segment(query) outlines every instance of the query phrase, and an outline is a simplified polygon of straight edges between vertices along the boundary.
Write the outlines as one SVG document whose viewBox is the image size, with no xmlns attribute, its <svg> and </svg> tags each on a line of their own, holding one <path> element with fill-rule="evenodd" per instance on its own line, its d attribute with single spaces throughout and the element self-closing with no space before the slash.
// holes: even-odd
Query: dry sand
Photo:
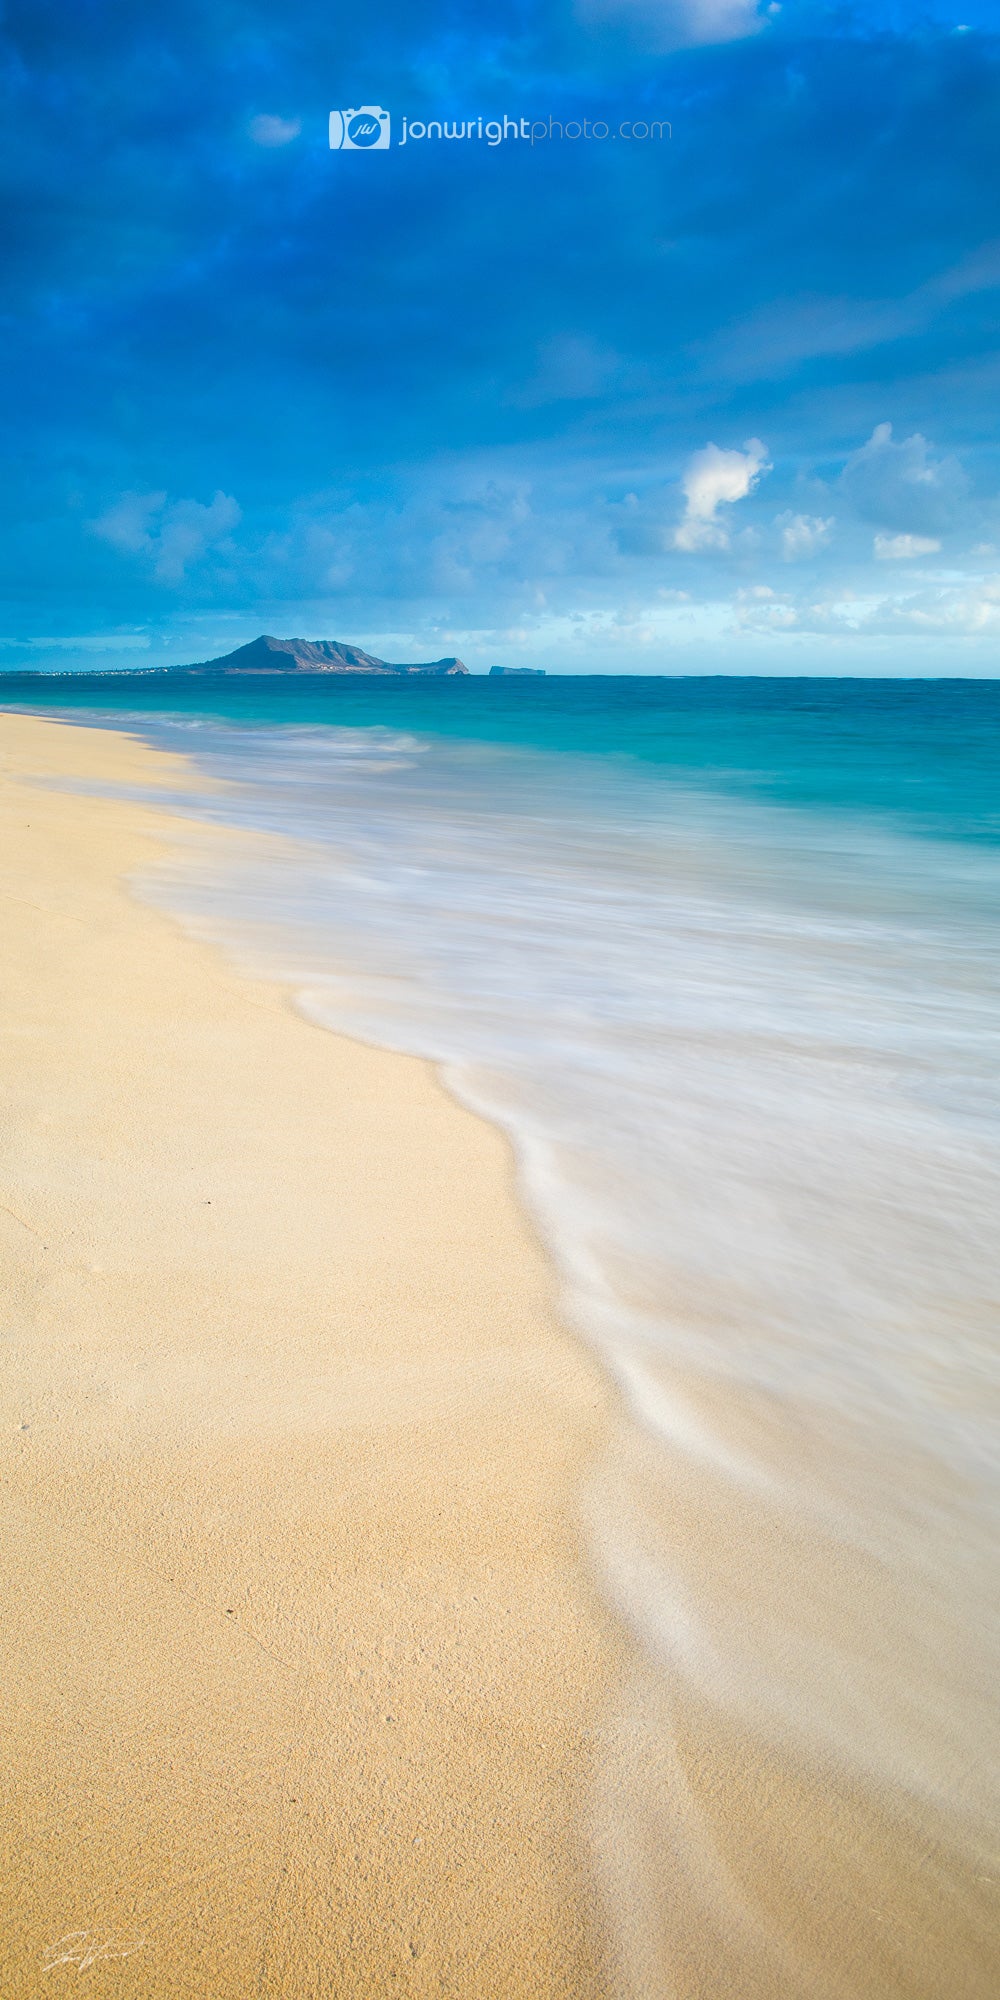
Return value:
<svg viewBox="0 0 1000 2000">
<path fill-rule="evenodd" d="M 579 1550 L 575 1495 L 610 1418 L 601 1375 L 557 1324 L 549 1269 L 517 1206 L 505 1143 L 450 1101 L 422 1063 L 358 1046 L 307 1024 L 279 988 L 244 980 L 124 887 L 171 840 L 172 821 L 151 809 L 31 783 L 36 777 L 150 785 L 174 776 L 174 762 L 115 735 L 6 715 L 0 719 L 3 1071 L 0 1207 L 6 1774 L 0 1871 L 9 1894 L 0 1940 L 2 1995 L 257 1996 L 593 1996 L 613 1990 L 585 1847 L 595 1745 L 620 1666 L 619 1641 L 596 1600 Z"/>
</svg>

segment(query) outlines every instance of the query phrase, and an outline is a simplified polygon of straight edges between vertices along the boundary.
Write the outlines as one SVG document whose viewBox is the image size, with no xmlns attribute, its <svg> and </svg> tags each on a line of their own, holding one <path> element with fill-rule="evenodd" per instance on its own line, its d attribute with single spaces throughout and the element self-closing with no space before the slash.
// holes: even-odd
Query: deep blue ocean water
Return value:
<svg viewBox="0 0 1000 2000">
<path fill-rule="evenodd" d="M 526 1198 L 560 1269 L 565 1312 L 617 1381 L 635 1438 L 595 1477 L 587 1528 L 601 1586 L 652 1661 L 758 1731 L 809 1747 L 956 1842 L 971 1881 L 983 1880 L 995 1821 L 1000 1624 L 994 1588 L 1000 1529 L 1000 683 L 607 679 L 425 683 L 117 676 L 6 677 L 0 703 L 131 730 L 193 759 L 175 799 L 193 834 L 141 889 L 251 968 L 286 981 L 314 1021 L 434 1060 L 453 1091 L 511 1135 Z M 266 837 L 225 860 L 195 830 L 209 820 L 251 828 Z"/>
</svg>

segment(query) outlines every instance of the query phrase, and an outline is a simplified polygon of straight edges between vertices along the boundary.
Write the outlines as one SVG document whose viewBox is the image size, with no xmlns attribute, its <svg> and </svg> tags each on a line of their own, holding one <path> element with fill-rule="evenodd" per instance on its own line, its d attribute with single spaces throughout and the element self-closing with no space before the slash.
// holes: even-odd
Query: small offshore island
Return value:
<svg viewBox="0 0 1000 2000">
<path fill-rule="evenodd" d="M 466 676 L 470 671 L 460 659 L 451 657 L 428 663 L 389 663 L 353 645 L 331 640 L 310 641 L 297 638 L 280 639 L 270 635 L 262 635 L 229 653 L 207 661 L 159 670 L 167 672 L 217 672 L 246 674 L 311 673 L 383 675 Z"/>
<path fill-rule="evenodd" d="M 180 673 L 241 675 L 290 675 L 321 674 L 436 678 L 470 676 L 470 670 L 462 660 L 452 655 L 432 662 L 391 663 L 353 644 L 334 640 L 307 640 L 295 637 L 283 638 L 263 634 L 228 653 L 209 660 L 146 670 L 159 675 Z M 544 678 L 546 669 L 496 665 L 489 668 L 488 677 Z"/>
</svg>

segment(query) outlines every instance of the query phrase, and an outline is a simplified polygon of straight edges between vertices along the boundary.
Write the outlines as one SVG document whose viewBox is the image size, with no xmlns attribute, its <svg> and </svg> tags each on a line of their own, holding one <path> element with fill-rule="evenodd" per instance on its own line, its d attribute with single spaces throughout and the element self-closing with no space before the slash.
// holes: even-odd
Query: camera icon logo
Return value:
<svg viewBox="0 0 1000 2000">
<path fill-rule="evenodd" d="M 329 146 L 335 150 L 384 150 L 390 148 L 390 113 L 376 105 L 366 105 L 356 108 L 330 112 L 329 124 Z"/>
</svg>

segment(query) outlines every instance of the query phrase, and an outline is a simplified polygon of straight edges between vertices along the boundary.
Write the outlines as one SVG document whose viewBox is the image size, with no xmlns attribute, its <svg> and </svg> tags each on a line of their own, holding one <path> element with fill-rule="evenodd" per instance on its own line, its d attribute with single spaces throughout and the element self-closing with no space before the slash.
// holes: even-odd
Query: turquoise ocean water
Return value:
<svg viewBox="0 0 1000 2000">
<path fill-rule="evenodd" d="M 636 1992 L 650 1990 L 648 1924 L 621 1914 L 658 1853 L 684 1854 L 686 1889 L 724 1936 L 772 1966 L 761 1992 L 939 1992 L 903 1977 L 877 1988 L 828 1964 L 806 1938 L 772 1937 L 698 1787 L 664 1773 L 661 1741 L 689 1700 L 878 1801 L 962 1915 L 963 1994 L 989 1991 L 989 1925 L 979 1906 L 997 1869 L 1000 1478 L 1000 684 L 603 679 L 420 683 L 120 676 L 5 677 L 0 703 L 131 730 L 194 759 L 180 809 L 275 835 L 219 868 L 196 841 L 141 888 L 249 965 L 289 981 L 313 1020 L 435 1060 L 454 1093 L 499 1123 L 513 1140 L 526 1199 L 560 1269 L 566 1313 L 622 1389 L 622 1436 L 583 1504 L 595 1574 L 653 1677 L 628 1726 L 660 1744 L 647 1759 L 621 1748 L 592 1830 Z"/>
</svg>

